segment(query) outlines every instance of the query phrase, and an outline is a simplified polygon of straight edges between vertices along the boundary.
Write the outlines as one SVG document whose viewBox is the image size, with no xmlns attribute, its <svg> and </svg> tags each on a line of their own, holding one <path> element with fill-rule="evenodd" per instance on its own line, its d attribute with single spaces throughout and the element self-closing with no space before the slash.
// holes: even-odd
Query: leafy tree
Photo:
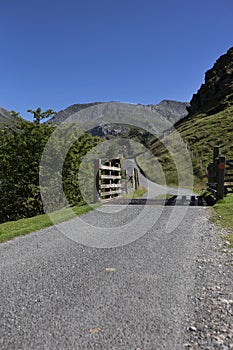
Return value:
<svg viewBox="0 0 233 350">
<path fill-rule="evenodd" d="M 41 108 L 37 108 L 36 110 L 28 109 L 27 112 L 29 112 L 33 114 L 33 116 L 34 120 L 33 120 L 36 124 L 40 124 L 41 120 L 47 118 L 48 118 L 55 115 L 57 113 L 55 112 L 51 109 L 49 109 L 44 112 L 42 112 Z"/>
<path fill-rule="evenodd" d="M 46 156 L 42 159 L 40 177 L 41 181 L 43 198 L 46 203 L 46 211 L 53 212 L 51 211 L 57 210 L 67 205 L 84 204 L 85 198 L 89 203 L 93 198 L 93 180 L 94 176 L 93 169 L 93 165 L 91 159 L 96 156 L 94 154 L 88 162 L 84 164 L 80 170 L 84 156 L 94 147 L 100 143 L 102 139 L 81 132 L 77 125 L 68 123 L 60 126 L 49 140 L 49 146 L 46 151 Z M 66 156 L 64 149 L 68 149 Z M 81 192 L 85 192 L 84 199 Z M 63 190 L 66 197 L 66 200 L 63 195 Z M 63 166 L 61 171 L 61 165 Z"/>
<path fill-rule="evenodd" d="M 29 217 L 43 212 L 42 204 L 40 196 L 38 171 L 41 156 L 45 145 L 54 128 L 54 127 L 45 124 L 41 125 L 28 122 L 17 116 L 16 116 L 12 125 L 4 129 L 0 130 L 0 195 L 1 200 L 0 205 L 0 222 L 11 220 L 15 220 L 24 217 Z"/>
<path fill-rule="evenodd" d="M 93 199 L 93 180 L 94 178 L 93 163 L 89 162 L 82 164 L 83 157 L 94 147 L 98 145 L 103 140 L 97 137 L 93 137 L 89 134 L 86 133 L 79 137 L 75 143 L 71 147 L 66 157 L 63 168 L 63 186 L 66 197 L 70 205 L 80 204 L 78 203 L 84 204 L 86 199 L 90 203 Z M 80 167 L 81 163 L 82 165 L 81 169 Z"/>
<path fill-rule="evenodd" d="M 12 116 L 13 117 L 15 118 L 20 117 L 20 114 L 17 112 L 13 110 L 11 110 L 10 113 Z"/>
<path fill-rule="evenodd" d="M 0 199 L 0 222 L 35 216 L 44 212 L 39 183 L 39 172 L 41 164 L 41 159 L 45 146 L 55 130 L 55 127 L 46 123 L 40 124 L 39 116 L 33 123 L 25 120 L 15 114 L 14 121 L 11 125 L 0 130 Z M 68 137 L 63 137 L 65 132 L 69 136 L 68 130 L 72 129 L 74 134 L 79 132 L 74 128 L 64 126 L 52 145 L 52 151 L 49 155 L 48 163 L 51 164 L 51 169 L 44 170 L 44 176 L 47 180 L 48 188 L 52 188 L 47 194 L 51 202 L 51 211 L 67 204 L 61 201 L 59 197 L 52 197 L 52 190 L 58 184 L 58 178 L 62 183 L 69 205 L 80 204 L 84 202 L 79 186 L 78 173 L 82 158 L 92 147 L 101 142 L 99 138 L 94 138 L 88 134 L 84 134 L 75 141 L 75 143 L 70 145 L 70 149 L 66 157 L 62 171 L 53 172 L 55 163 L 62 162 L 62 149 Z M 84 177 L 85 187 L 93 189 L 93 177 L 91 177 L 89 171 L 93 169 L 89 164 L 85 171 L 88 171 Z M 40 109 L 40 115 L 45 115 L 43 114 Z"/>
</svg>

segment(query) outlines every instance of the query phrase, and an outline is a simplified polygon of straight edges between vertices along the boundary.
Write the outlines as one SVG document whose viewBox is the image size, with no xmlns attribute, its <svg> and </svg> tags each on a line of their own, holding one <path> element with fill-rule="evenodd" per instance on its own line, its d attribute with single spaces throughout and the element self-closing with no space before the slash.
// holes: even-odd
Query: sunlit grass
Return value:
<svg viewBox="0 0 233 350">
<path fill-rule="evenodd" d="M 224 199 L 219 201 L 214 205 L 212 215 L 212 219 L 215 223 L 219 224 L 224 228 L 228 229 L 230 232 L 229 234 L 225 235 L 224 236 L 225 239 L 230 242 L 230 243 L 229 247 L 233 248 L 233 195 L 228 194 Z"/>
<path fill-rule="evenodd" d="M 98 204 L 90 206 L 89 205 L 79 206 L 75 206 L 71 208 L 64 208 L 52 213 L 53 223 L 50 218 L 47 214 L 40 215 L 30 218 L 21 219 L 16 221 L 12 221 L 0 224 L 0 243 L 14 238 L 15 237 L 20 236 L 42 229 L 62 222 L 67 221 L 75 217 L 87 213 L 95 208 L 100 205 Z"/>
<path fill-rule="evenodd" d="M 141 198 L 146 192 L 147 194 L 147 191 L 145 187 L 144 186 L 140 186 L 139 188 L 129 193 L 126 193 L 121 196 L 124 198 Z"/>
<path fill-rule="evenodd" d="M 202 114 L 193 116 L 185 120 L 176 127 L 176 131 L 166 135 L 162 140 L 162 142 L 158 140 L 152 143 L 150 147 L 150 152 L 153 156 L 145 154 L 137 157 L 138 163 L 148 178 L 162 185 L 165 177 L 167 186 L 178 186 L 178 179 L 176 167 L 174 160 L 178 160 L 180 168 L 184 167 L 184 171 L 181 172 L 182 182 L 185 182 L 186 178 L 189 174 L 185 170 L 185 161 L 182 160 L 182 148 L 181 150 L 178 134 L 187 146 L 187 152 L 192 162 L 193 172 L 194 186 L 200 188 L 206 187 L 207 178 L 206 171 L 208 164 L 212 161 L 213 155 L 213 149 L 215 145 L 219 145 L 221 153 L 229 159 L 233 159 L 232 123 L 233 110 L 233 106 L 231 105 L 220 112 L 212 115 Z M 161 176 L 153 158 L 158 160 L 164 172 L 164 177 Z M 169 154 L 168 150 L 172 150 L 173 154 Z M 168 149 L 166 149 L 166 145 L 169 145 Z"/>
</svg>

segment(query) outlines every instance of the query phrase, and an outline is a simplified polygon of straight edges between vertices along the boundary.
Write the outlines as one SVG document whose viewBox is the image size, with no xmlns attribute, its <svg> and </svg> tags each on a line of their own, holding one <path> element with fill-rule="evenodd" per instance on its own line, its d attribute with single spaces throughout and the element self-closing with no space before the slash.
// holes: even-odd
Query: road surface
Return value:
<svg viewBox="0 0 233 350">
<path fill-rule="evenodd" d="M 183 349 L 184 337 L 188 319 L 192 311 L 187 296 L 192 295 L 195 278 L 195 258 L 199 251 L 208 248 L 203 246 L 203 236 L 208 235 L 209 225 L 204 208 L 196 207 L 181 207 L 180 210 L 185 210 L 184 219 L 173 232 L 166 232 L 165 228 L 170 216 L 172 208 L 151 205 L 146 205 L 147 211 L 143 212 L 141 205 L 124 207 L 107 205 L 96 211 L 83 215 L 82 220 L 92 227 L 96 226 L 96 236 L 104 228 L 109 228 L 109 235 L 116 227 L 124 227 L 128 222 L 129 226 L 125 234 L 131 234 L 130 225 L 140 213 L 144 213 L 137 224 L 137 230 L 145 233 L 125 245 L 121 236 L 117 245 L 117 235 L 115 239 L 115 248 L 98 248 L 84 245 L 72 240 L 58 230 L 78 228 L 85 236 L 85 226 L 79 225 L 77 219 L 15 239 L 0 245 L 0 301 L 1 305 L 0 322 L 0 350 L 93 350 L 158 350 L 163 349 L 172 350 Z M 147 218 L 154 217 L 159 210 L 160 215 L 154 225 L 145 232 Z"/>
<path fill-rule="evenodd" d="M 167 194 L 176 195 L 184 195 L 191 196 L 193 193 L 193 191 L 188 189 L 179 188 L 175 188 L 167 186 L 160 185 L 147 179 L 141 172 L 136 163 L 134 159 L 125 159 L 123 163 L 123 166 L 125 170 L 126 168 L 129 175 L 133 175 L 133 170 L 135 167 L 138 171 L 139 177 L 139 181 L 140 185 L 145 187 L 147 189 L 147 193 L 142 198 L 153 199 L 161 195 Z"/>
</svg>

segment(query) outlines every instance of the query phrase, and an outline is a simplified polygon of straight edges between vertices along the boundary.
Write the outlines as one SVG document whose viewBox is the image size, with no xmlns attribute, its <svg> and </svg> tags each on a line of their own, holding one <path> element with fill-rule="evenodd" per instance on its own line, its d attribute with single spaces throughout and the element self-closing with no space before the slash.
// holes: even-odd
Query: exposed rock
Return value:
<svg viewBox="0 0 233 350">
<path fill-rule="evenodd" d="M 190 105 L 189 111 L 191 116 L 196 113 L 205 113 L 209 115 L 216 113 L 222 110 L 228 106 L 233 104 L 233 47 L 228 50 L 226 54 L 222 55 L 216 62 L 212 68 L 205 73 L 205 83 L 201 85 L 201 86 L 197 93 L 193 95 Z"/>
<path fill-rule="evenodd" d="M 153 105 L 149 105 L 149 108 L 150 106 L 152 110 L 155 110 L 165 117 L 173 124 L 177 121 L 187 116 L 187 108 L 190 107 L 190 104 L 186 102 L 181 102 L 169 100 L 162 100 L 159 104 Z"/>
</svg>

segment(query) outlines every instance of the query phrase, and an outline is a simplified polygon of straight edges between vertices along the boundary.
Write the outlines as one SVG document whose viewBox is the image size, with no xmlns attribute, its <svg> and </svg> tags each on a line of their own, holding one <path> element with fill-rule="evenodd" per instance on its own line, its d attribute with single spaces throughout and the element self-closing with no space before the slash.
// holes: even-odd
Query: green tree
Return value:
<svg viewBox="0 0 233 350">
<path fill-rule="evenodd" d="M 26 111 L 33 114 L 33 116 L 34 120 L 33 120 L 36 124 L 40 124 L 41 120 L 47 118 L 54 116 L 57 113 L 55 112 L 51 109 L 49 109 L 44 112 L 42 112 L 41 108 L 37 108 L 36 110 L 29 109 Z"/>
<path fill-rule="evenodd" d="M 15 117 L 13 122 L 10 126 L 0 130 L 0 199 L 0 222 L 35 216 L 44 212 L 41 195 L 41 191 L 45 193 L 51 204 L 49 210 L 53 211 L 66 205 L 83 204 L 84 202 L 80 189 L 78 175 L 80 165 L 85 154 L 89 151 L 102 140 L 87 134 L 80 133 L 76 125 L 65 125 L 59 128 L 57 135 L 53 140 L 52 145 L 46 161 L 46 169 L 41 164 L 41 158 L 46 145 L 56 128 L 56 127 L 46 123 L 40 124 L 39 119 L 32 123 L 23 119 L 15 112 Z M 88 191 L 92 191 L 93 185 L 92 167 L 89 163 L 84 169 L 84 175 L 80 181 L 84 183 L 84 189 Z M 55 195 L 53 190 L 61 181 L 67 200 L 66 204 L 63 200 L 63 196 Z M 66 156 L 63 164 L 62 154 L 62 150 L 67 142 L 70 143 L 69 150 Z M 39 182 L 39 173 L 40 169 L 45 179 L 45 188 L 40 189 Z M 56 171 L 56 164 L 60 162 L 63 166 L 63 170 Z M 72 143 L 70 139 L 76 142 Z"/>
<path fill-rule="evenodd" d="M 42 202 L 41 201 L 39 187 L 39 179 L 38 175 L 40 159 L 45 145 L 49 137 L 55 128 L 50 125 L 31 123 L 16 116 L 12 125 L 4 129 L 0 130 L 0 195 L 1 200 L 0 205 L 0 221 L 15 220 L 24 217 L 29 217 L 43 212 Z"/>
<path fill-rule="evenodd" d="M 80 204 L 85 204 L 85 198 L 90 203 L 93 199 L 93 186 L 94 177 L 93 164 L 91 161 L 83 164 L 80 170 L 80 166 L 85 155 L 94 147 L 103 141 L 97 137 L 93 137 L 89 134 L 85 133 L 80 136 L 70 149 L 67 155 L 64 163 L 62 177 L 63 175 L 63 186 L 66 197 L 70 205 Z"/>
</svg>

